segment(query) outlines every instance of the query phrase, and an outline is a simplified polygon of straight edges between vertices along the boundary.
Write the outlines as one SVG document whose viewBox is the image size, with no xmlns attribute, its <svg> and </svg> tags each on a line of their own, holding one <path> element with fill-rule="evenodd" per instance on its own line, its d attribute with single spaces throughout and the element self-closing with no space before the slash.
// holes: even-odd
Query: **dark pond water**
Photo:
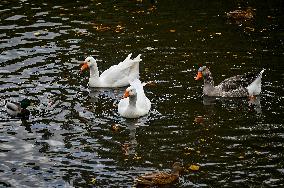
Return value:
<svg viewBox="0 0 284 188">
<path fill-rule="evenodd" d="M 187 169 L 192 163 L 201 167 L 197 172 L 189 170 L 183 173 L 174 187 L 249 187 L 284 186 L 284 162 L 283 158 L 284 142 L 283 113 L 284 107 L 283 74 L 284 47 L 284 14 L 282 0 L 266 1 L 227 1 L 223 0 L 205 1 L 177 1 L 165 0 L 161 1 L 133 0 L 109 1 L 93 0 L 79 1 L 54 1 L 0 0 L 0 99 L 0 187 L 133 187 L 133 178 L 144 173 L 160 170 L 168 171 L 176 160 L 182 162 Z M 140 65 L 142 81 L 151 81 L 155 83 L 145 88 L 146 94 L 152 103 L 152 109 L 147 116 L 134 120 L 127 120 L 119 116 L 116 107 L 125 89 L 90 89 L 87 84 L 88 74 L 79 75 L 80 62 L 90 54 L 99 60 L 99 70 L 104 70 L 124 59 L 130 52 L 134 55 L 142 54 L 143 60 Z M 229 76 L 266 69 L 263 76 L 263 91 L 253 105 L 246 99 L 221 99 L 213 100 L 202 96 L 202 83 L 194 80 L 198 63 L 209 66 L 217 84 Z M 31 113 L 29 120 L 24 121 L 9 117 L 4 109 L 5 100 L 20 100 L 26 97 L 30 98 L 34 104 L 30 109 Z M 234 20 L 226 18 L 226 13 L 239 8 L 244 9 L 250 7 L 256 12 L 253 20 Z M 117 132 L 110 129 L 114 123 L 121 129 Z"/>
</svg>

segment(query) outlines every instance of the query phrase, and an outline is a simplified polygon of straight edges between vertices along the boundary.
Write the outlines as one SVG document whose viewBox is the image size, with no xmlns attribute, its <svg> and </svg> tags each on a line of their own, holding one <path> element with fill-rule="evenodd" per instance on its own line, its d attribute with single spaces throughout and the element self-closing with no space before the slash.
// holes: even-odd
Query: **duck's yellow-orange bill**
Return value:
<svg viewBox="0 0 284 188">
<path fill-rule="evenodd" d="M 125 91 L 124 96 L 123 94 L 123 98 L 125 98 L 129 97 L 129 91 Z"/>
<path fill-rule="evenodd" d="M 202 72 L 200 71 L 198 71 L 197 76 L 196 75 L 195 80 L 200 80 L 202 77 Z"/>
<path fill-rule="evenodd" d="M 81 67 L 81 72 L 82 72 L 90 67 L 88 65 L 87 63 L 83 63 L 83 65 Z"/>
</svg>

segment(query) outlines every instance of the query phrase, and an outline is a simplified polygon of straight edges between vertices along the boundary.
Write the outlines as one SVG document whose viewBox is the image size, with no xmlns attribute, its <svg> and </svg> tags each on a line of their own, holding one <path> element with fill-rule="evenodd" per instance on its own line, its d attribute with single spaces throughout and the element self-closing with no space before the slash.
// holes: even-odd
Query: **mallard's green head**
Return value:
<svg viewBox="0 0 284 188">
<path fill-rule="evenodd" d="M 25 109 L 29 106 L 31 105 L 31 101 L 28 99 L 24 99 L 20 102 L 21 108 Z"/>
</svg>

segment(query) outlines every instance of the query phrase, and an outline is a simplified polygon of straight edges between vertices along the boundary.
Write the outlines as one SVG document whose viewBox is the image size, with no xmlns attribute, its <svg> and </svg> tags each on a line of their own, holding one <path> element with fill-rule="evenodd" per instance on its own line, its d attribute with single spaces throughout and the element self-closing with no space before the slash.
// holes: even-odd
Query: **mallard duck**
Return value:
<svg viewBox="0 0 284 188">
<path fill-rule="evenodd" d="M 198 68 L 198 73 L 196 77 L 195 76 L 195 80 L 199 80 L 202 78 L 204 78 L 203 94 L 207 96 L 222 97 L 253 97 L 260 94 L 261 90 L 261 81 L 263 70 L 258 74 L 252 73 L 248 73 L 243 75 L 239 75 L 232 77 L 226 79 L 216 86 L 214 86 L 214 83 L 212 75 L 209 69 L 205 66 Z"/>
<path fill-rule="evenodd" d="M 163 172 L 156 172 L 148 174 L 143 175 L 136 178 L 135 183 L 136 181 L 136 186 L 146 185 L 149 186 L 155 186 L 171 184 L 178 180 L 180 173 L 183 169 L 181 163 L 177 162 L 176 162 L 173 164 L 173 168 L 171 173 Z"/>
<path fill-rule="evenodd" d="M 151 107 L 151 103 L 149 99 L 146 96 L 143 89 L 143 85 L 139 79 L 136 79 L 130 83 L 131 86 L 126 89 L 123 97 L 120 101 L 118 105 L 118 113 L 122 116 L 126 118 L 138 118 L 138 117 L 146 115 L 149 111 Z"/>
<path fill-rule="evenodd" d="M 133 80 L 139 77 L 139 62 L 143 60 L 140 58 L 141 54 L 139 54 L 136 58 L 132 59 L 130 58 L 132 54 L 129 54 L 125 60 L 117 65 L 113 65 L 108 69 L 104 71 L 101 75 L 99 75 L 99 71 L 98 69 L 96 60 L 92 57 L 87 57 L 83 63 L 82 67 L 81 68 L 81 72 L 89 68 L 90 70 L 89 86 L 92 87 L 123 87 L 129 85 L 129 80 Z"/>
<path fill-rule="evenodd" d="M 6 105 L 5 106 L 8 114 L 15 117 L 28 117 L 30 114 L 29 110 L 26 109 L 27 107 L 31 105 L 31 101 L 28 99 L 24 99 L 19 103 L 11 101 L 6 101 Z"/>
</svg>

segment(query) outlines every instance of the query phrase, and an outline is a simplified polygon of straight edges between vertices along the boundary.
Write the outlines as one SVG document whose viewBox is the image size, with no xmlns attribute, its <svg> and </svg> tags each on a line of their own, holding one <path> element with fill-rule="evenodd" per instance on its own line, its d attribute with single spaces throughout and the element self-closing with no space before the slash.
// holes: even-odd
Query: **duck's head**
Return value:
<svg viewBox="0 0 284 188">
<path fill-rule="evenodd" d="M 81 70 L 81 74 L 84 70 L 88 69 L 96 64 L 96 61 L 93 57 L 89 56 L 91 57 L 87 57 L 84 61 L 85 62 L 82 62 Z"/>
<path fill-rule="evenodd" d="M 196 74 L 195 80 L 199 80 L 203 77 L 205 76 L 206 72 L 205 73 L 206 67 L 207 66 L 203 66 L 199 68 L 198 71 L 197 76 Z"/>
<path fill-rule="evenodd" d="M 31 101 L 28 99 L 23 99 L 20 103 L 21 108 L 26 109 L 27 107 L 31 105 Z"/>
<path fill-rule="evenodd" d="M 181 172 L 183 169 L 182 164 L 179 162 L 175 162 L 172 167 L 174 173 L 175 172 Z"/>
<path fill-rule="evenodd" d="M 132 96 L 136 96 L 137 92 L 136 94 L 136 89 L 132 87 L 128 87 L 125 91 L 125 92 L 123 96 L 123 98 L 131 97 Z"/>
</svg>

